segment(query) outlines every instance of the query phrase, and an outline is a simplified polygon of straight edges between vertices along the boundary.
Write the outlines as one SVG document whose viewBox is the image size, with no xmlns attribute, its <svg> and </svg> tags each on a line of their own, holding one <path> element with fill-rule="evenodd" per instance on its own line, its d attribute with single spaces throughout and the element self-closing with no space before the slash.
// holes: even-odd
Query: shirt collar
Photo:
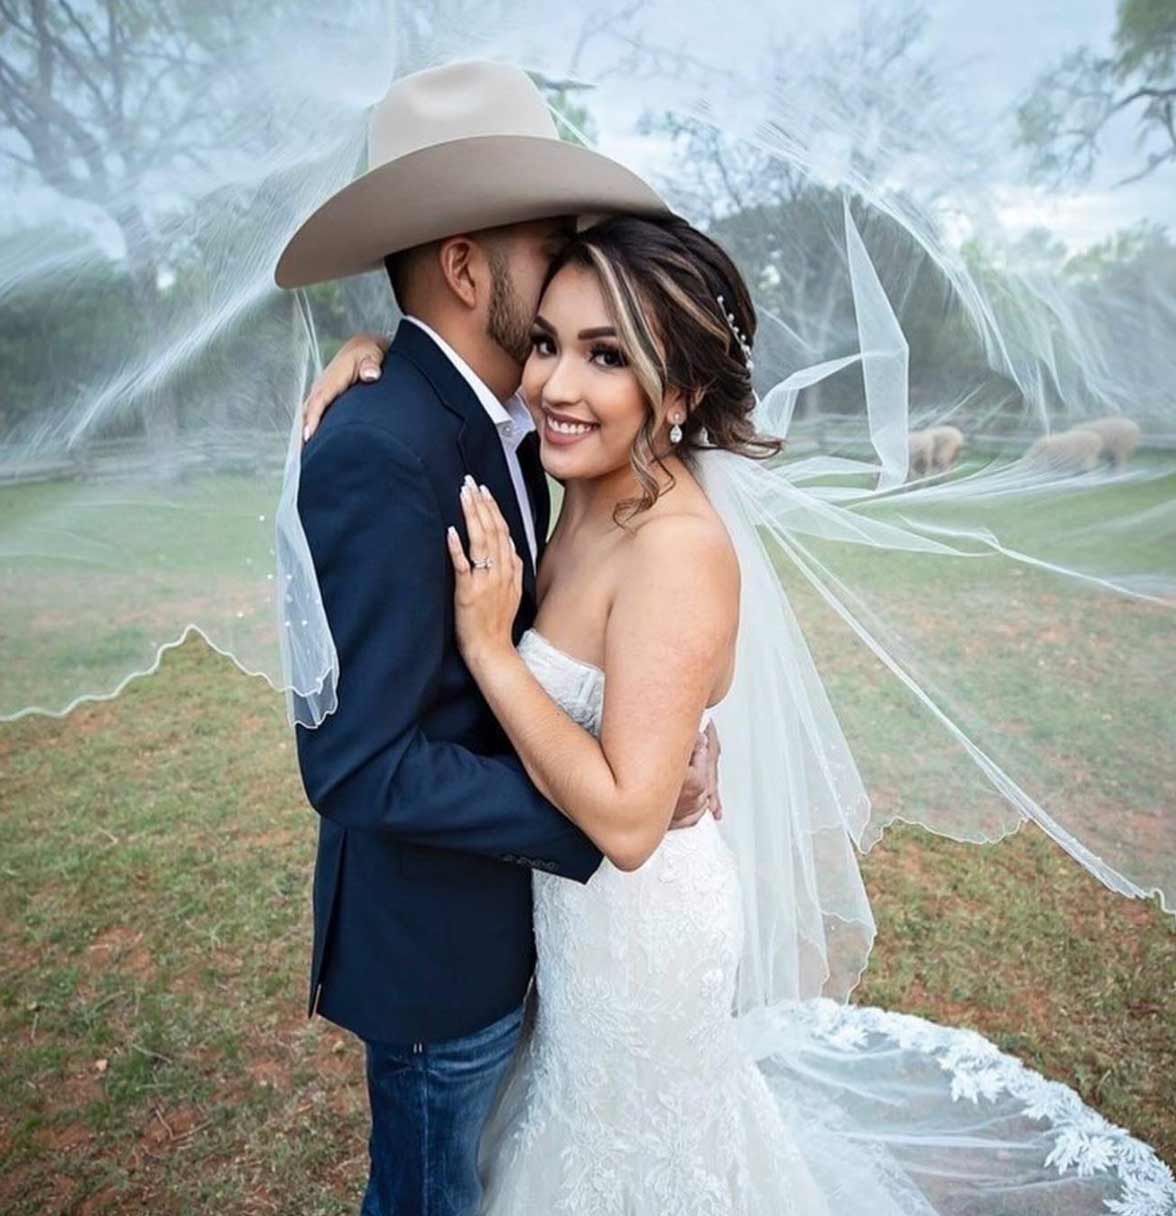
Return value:
<svg viewBox="0 0 1176 1216">
<path fill-rule="evenodd" d="M 538 429 L 519 389 L 505 404 L 509 419 L 507 424 L 510 428 L 509 436 L 515 448 L 524 436 Z"/>
</svg>

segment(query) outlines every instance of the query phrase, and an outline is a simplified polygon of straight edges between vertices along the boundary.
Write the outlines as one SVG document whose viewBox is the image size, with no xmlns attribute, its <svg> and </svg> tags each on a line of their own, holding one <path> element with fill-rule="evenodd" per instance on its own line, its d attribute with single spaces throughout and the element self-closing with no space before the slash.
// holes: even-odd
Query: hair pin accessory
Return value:
<svg viewBox="0 0 1176 1216">
<path fill-rule="evenodd" d="M 717 295 L 717 300 L 727 322 L 739 344 L 749 373 L 754 369 L 751 346 L 738 326 L 734 314 L 727 310 L 724 295 Z"/>
</svg>

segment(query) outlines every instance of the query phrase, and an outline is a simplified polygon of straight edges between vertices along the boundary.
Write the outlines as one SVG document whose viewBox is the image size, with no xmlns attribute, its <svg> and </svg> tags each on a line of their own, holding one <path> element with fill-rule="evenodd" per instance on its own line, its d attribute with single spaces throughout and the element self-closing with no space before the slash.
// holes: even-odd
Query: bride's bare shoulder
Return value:
<svg viewBox="0 0 1176 1216">
<path fill-rule="evenodd" d="M 739 567 L 736 554 L 722 519 L 698 489 L 671 502 L 671 496 L 665 496 L 650 510 L 636 517 L 630 524 L 631 534 L 627 557 L 628 573 L 637 575 L 653 566 L 669 563 L 694 572 L 701 582 L 710 585 L 719 596 L 734 593 L 737 599 L 739 584 Z"/>
</svg>

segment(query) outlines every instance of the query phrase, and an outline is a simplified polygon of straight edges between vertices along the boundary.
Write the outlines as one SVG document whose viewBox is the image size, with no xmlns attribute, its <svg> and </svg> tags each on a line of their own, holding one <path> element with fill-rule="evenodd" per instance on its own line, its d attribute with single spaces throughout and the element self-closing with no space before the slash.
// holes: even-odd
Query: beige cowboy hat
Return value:
<svg viewBox="0 0 1176 1216">
<path fill-rule="evenodd" d="M 554 216 L 616 213 L 669 214 L 669 207 L 649 185 L 617 162 L 584 147 L 561 140 L 542 94 L 524 71 L 505 64 L 471 60 L 425 70 L 397 79 L 369 114 L 369 171 L 324 202 L 298 229 L 282 251 L 274 274 L 279 287 L 293 288 L 378 269 L 387 254 L 463 232 Z"/>
</svg>

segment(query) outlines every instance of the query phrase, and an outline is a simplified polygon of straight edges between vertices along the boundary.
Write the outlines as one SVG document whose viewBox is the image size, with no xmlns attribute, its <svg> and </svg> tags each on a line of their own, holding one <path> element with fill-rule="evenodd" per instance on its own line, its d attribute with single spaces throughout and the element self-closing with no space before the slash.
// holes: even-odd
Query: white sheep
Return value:
<svg viewBox="0 0 1176 1216">
<path fill-rule="evenodd" d="M 1090 472 L 1097 467 L 1104 443 L 1096 432 L 1089 430 L 1069 430 L 1042 436 L 1037 439 L 1024 456 L 1028 462 L 1046 464 L 1060 469 L 1069 468 Z"/>
<path fill-rule="evenodd" d="M 949 425 L 939 425 L 929 429 L 928 433 L 931 437 L 932 445 L 931 468 L 937 472 L 945 472 L 951 469 L 958 458 L 963 446 L 964 440 L 962 432 L 956 427 Z"/>
<path fill-rule="evenodd" d="M 932 468 L 933 446 L 933 439 L 929 430 L 917 430 L 909 433 L 908 438 L 909 461 L 908 463 L 909 471 L 912 476 L 920 476 L 928 472 Z"/>
<path fill-rule="evenodd" d="M 1140 436 L 1140 427 L 1132 419 L 1115 415 L 1076 424 L 1074 429 L 1092 432 L 1098 435 L 1102 442 L 1102 456 L 1112 461 L 1116 468 L 1122 468 L 1135 450 Z"/>
</svg>

